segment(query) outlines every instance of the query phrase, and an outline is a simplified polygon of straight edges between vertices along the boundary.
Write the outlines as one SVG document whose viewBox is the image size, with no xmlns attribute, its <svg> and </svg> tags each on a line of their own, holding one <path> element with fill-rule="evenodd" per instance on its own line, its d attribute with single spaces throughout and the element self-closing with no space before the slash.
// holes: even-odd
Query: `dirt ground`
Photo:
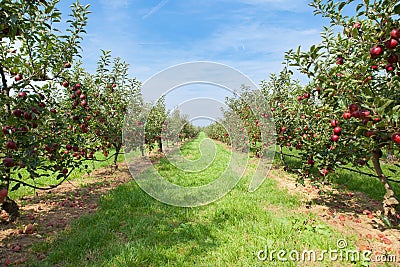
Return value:
<svg viewBox="0 0 400 267">
<path fill-rule="evenodd" d="M 295 178 L 288 175 L 282 175 L 282 170 L 272 170 L 270 176 L 277 181 L 280 188 L 287 189 L 290 194 L 295 195 L 300 195 L 304 203 L 298 211 L 305 213 L 311 212 L 316 215 L 321 220 L 328 224 L 331 228 L 339 231 L 346 235 L 355 236 L 359 239 L 356 244 L 360 251 L 364 250 L 368 250 L 372 251 L 371 259 L 381 259 L 390 254 L 396 257 L 398 264 L 400 261 L 400 229 L 389 229 L 380 218 L 380 210 L 382 206 L 381 202 L 370 198 L 360 192 L 347 191 L 343 186 L 336 189 L 329 185 L 325 185 L 317 187 L 312 185 L 310 181 L 306 181 L 305 186 L 300 185 L 296 182 Z M 393 266 L 399 266 L 393 263 Z"/>
<path fill-rule="evenodd" d="M 50 191 L 40 192 L 37 196 L 25 197 L 17 201 L 22 215 L 15 223 L 8 223 L 5 212 L 0 213 L 0 266 L 6 266 L 13 265 L 24 266 L 26 261 L 30 256 L 40 259 L 46 258 L 46 254 L 37 254 L 32 251 L 32 246 L 46 240 L 50 240 L 56 237 L 60 232 L 69 227 L 73 220 L 96 211 L 98 200 L 108 191 L 113 189 L 120 184 L 132 180 L 131 176 L 125 163 L 121 163 L 115 173 L 111 172 L 110 168 L 98 169 L 84 179 L 85 185 L 79 184 L 73 181 L 67 182 Z M 290 194 L 302 196 L 303 204 L 297 211 L 307 213 L 311 212 L 334 229 L 348 235 L 356 235 L 358 239 L 357 247 L 361 250 L 371 250 L 376 255 L 384 255 L 388 253 L 398 256 L 396 260 L 400 261 L 400 231 L 395 229 L 387 229 L 379 218 L 377 212 L 381 206 L 381 202 L 370 199 L 360 192 L 349 192 L 343 189 L 333 189 L 330 185 L 318 188 L 308 183 L 305 187 L 297 184 L 294 178 L 286 174 L 282 176 L 283 170 L 273 169 L 270 174 L 271 178 L 277 181 L 279 187 L 287 189 Z M 133 165 L 135 173 L 140 173 L 148 167 L 148 163 L 139 158 Z"/>
</svg>

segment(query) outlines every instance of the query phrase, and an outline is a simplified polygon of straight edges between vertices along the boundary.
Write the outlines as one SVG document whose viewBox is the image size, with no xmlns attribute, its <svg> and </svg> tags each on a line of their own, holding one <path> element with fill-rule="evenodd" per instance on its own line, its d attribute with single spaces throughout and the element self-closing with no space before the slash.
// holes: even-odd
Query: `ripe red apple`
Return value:
<svg viewBox="0 0 400 267">
<path fill-rule="evenodd" d="M 395 39 L 399 39 L 400 37 L 400 29 L 393 29 L 391 32 L 391 37 Z"/>
<path fill-rule="evenodd" d="M 52 108 L 51 110 L 50 108 L 50 112 L 54 114 L 57 113 L 56 109 Z"/>
<path fill-rule="evenodd" d="M 113 84 L 112 87 L 114 88 L 118 85 L 115 84 Z"/>
<path fill-rule="evenodd" d="M 64 175 L 68 174 L 68 169 L 64 168 L 62 171 L 62 172 Z"/>
<path fill-rule="evenodd" d="M 337 57 L 336 62 L 336 64 L 341 65 L 344 63 L 344 59 L 341 57 Z"/>
<path fill-rule="evenodd" d="M 359 22 L 355 22 L 353 25 L 354 28 L 360 29 L 361 27 L 361 23 Z"/>
<path fill-rule="evenodd" d="M 7 157 L 3 159 L 3 164 L 7 167 L 12 167 L 13 163 L 13 159 L 9 157 Z"/>
<path fill-rule="evenodd" d="M 385 67 L 385 70 L 388 72 L 392 72 L 394 69 L 395 68 L 394 65 L 389 63 L 389 65 L 388 63 Z"/>
<path fill-rule="evenodd" d="M 65 68 L 71 68 L 71 63 L 70 62 L 66 62 L 64 65 Z"/>
<path fill-rule="evenodd" d="M 361 116 L 359 111 L 353 111 L 352 113 L 351 111 L 351 116 L 355 118 L 360 118 Z"/>
<path fill-rule="evenodd" d="M 13 112 L 14 116 L 19 117 L 22 115 L 22 110 L 20 109 L 15 109 Z"/>
<path fill-rule="evenodd" d="M 350 112 L 347 111 L 343 113 L 343 118 L 346 120 L 350 119 L 352 115 Z"/>
<path fill-rule="evenodd" d="M 11 127 L 9 126 L 3 126 L 2 129 L 3 134 L 5 135 L 10 134 Z"/>
<path fill-rule="evenodd" d="M 339 140 L 339 136 L 334 134 L 333 136 L 332 134 L 331 140 L 335 142 L 337 142 Z"/>
<path fill-rule="evenodd" d="M 13 141 L 8 141 L 6 144 L 6 148 L 12 150 L 18 150 L 18 148 L 15 142 Z"/>
<path fill-rule="evenodd" d="M 15 81 L 19 81 L 22 80 L 22 75 L 20 74 L 18 74 L 14 76 Z"/>
<path fill-rule="evenodd" d="M 81 103 L 81 104 L 83 107 L 87 106 L 87 101 L 85 100 L 84 99 Z"/>
<path fill-rule="evenodd" d="M 27 111 L 25 111 L 24 114 L 24 118 L 27 120 L 32 120 L 32 115 Z"/>
<path fill-rule="evenodd" d="M 304 94 L 303 97 L 303 98 L 308 99 L 310 98 L 310 93 L 308 92 Z"/>
<path fill-rule="evenodd" d="M 75 91 L 77 92 L 76 93 L 77 95 L 81 95 L 82 93 L 83 92 L 79 89 Z"/>
<path fill-rule="evenodd" d="M 23 91 L 18 93 L 18 98 L 26 98 L 27 97 L 27 93 Z"/>
<path fill-rule="evenodd" d="M 370 54 L 372 58 L 376 58 L 383 54 L 383 48 L 380 46 L 375 46 L 370 49 Z"/>
<path fill-rule="evenodd" d="M 392 137 L 393 142 L 397 144 L 400 144 L 400 133 L 394 133 L 396 134 L 392 134 L 391 139 Z"/>
<path fill-rule="evenodd" d="M 69 86 L 69 82 L 68 81 L 64 81 L 62 84 L 63 87 L 67 88 Z"/>
<path fill-rule="evenodd" d="M 85 99 L 86 97 L 86 95 L 85 94 L 81 94 L 80 97 L 80 99 Z"/>
<path fill-rule="evenodd" d="M 341 128 L 337 126 L 337 127 L 334 128 L 334 132 L 337 136 L 338 135 L 341 133 Z"/>
<path fill-rule="evenodd" d="M 78 83 L 74 85 L 73 90 L 77 90 L 81 88 L 81 84 Z"/>
<path fill-rule="evenodd" d="M 91 116 L 89 115 L 87 115 L 86 118 L 87 121 L 90 121 L 91 120 Z"/>
<path fill-rule="evenodd" d="M 303 100 L 303 96 L 299 95 L 298 97 L 297 95 L 297 100 L 299 101 Z"/>
<path fill-rule="evenodd" d="M 370 111 L 366 110 L 361 110 L 360 112 L 360 116 L 363 118 L 368 117 L 370 115 Z"/>
<path fill-rule="evenodd" d="M 373 65 L 370 67 L 374 70 L 378 70 L 378 65 Z"/>
<path fill-rule="evenodd" d="M 285 132 L 286 131 L 286 127 L 281 127 L 281 132 Z"/>
<path fill-rule="evenodd" d="M 398 62 L 398 58 L 399 59 L 397 54 L 393 54 L 389 56 L 388 55 L 387 62 L 393 64 L 394 64 Z"/>
<path fill-rule="evenodd" d="M 331 120 L 331 126 L 333 127 L 337 127 L 338 125 L 338 121 L 336 120 Z"/>
<path fill-rule="evenodd" d="M 275 110 L 275 108 L 271 108 L 271 111 L 274 112 Z"/>
<path fill-rule="evenodd" d="M 391 39 L 385 42 L 385 47 L 388 49 L 395 49 L 398 44 L 398 41 L 395 39 Z"/>
<path fill-rule="evenodd" d="M 0 189 L 0 203 L 4 202 L 4 201 L 6 198 L 8 194 L 8 190 L 4 188 L 2 189 Z"/>
<path fill-rule="evenodd" d="M 32 123 L 31 126 L 32 128 L 36 129 L 38 126 L 38 124 L 36 123 Z"/>
<path fill-rule="evenodd" d="M 349 107 L 350 111 L 358 111 L 359 107 L 358 104 L 353 103 L 353 105 L 352 103 Z"/>
<path fill-rule="evenodd" d="M 316 162 L 312 159 L 309 159 L 307 162 L 307 164 L 313 166 L 315 163 Z"/>
</svg>

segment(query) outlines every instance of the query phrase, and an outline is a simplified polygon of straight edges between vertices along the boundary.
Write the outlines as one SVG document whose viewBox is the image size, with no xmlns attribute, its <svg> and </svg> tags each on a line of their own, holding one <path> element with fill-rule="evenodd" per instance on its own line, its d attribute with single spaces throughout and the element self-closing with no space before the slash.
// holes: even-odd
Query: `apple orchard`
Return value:
<svg viewBox="0 0 400 267">
<path fill-rule="evenodd" d="M 164 142 L 175 141 L 176 134 L 182 139 L 195 137 L 199 130 L 188 122 L 180 112 L 168 113 L 163 97 L 156 103 L 146 103 L 141 96 L 141 82 L 128 76 L 128 64 L 119 58 L 112 58 L 110 51 L 102 51 L 95 73 L 89 73 L 81 66 L 81 42 L 85 33 L 90 6 L 83 6 L 77 2 L 71 6 L 71 13 L 66 22 L 62 21 L 55 1 L 19 1 L 3 0 L 0 4 L 1 19 L 0 24 L 1 59 L 0 64 L 2 113 L 0 117 L 2 136 L 0 143 L 0 203 L 13 221 L 18 215 L 18 205 L 8 197 L 8 192 L 27 186 L 43 190 L 53 188 L 64 182 L 75 169 L 86 169 L 88 162 L 113 156 L 113 166 L 117 166 L 117 156 L 124 151 L 139 150 L 143 154 L 156 149 L 162 152 Z M 321 15 L 330 21 L 331 26 L 324 29 L 321 43 L 312 45 L 308 51 L 292 50 L 285 53 L 286 67 L 278 74 L 274 74 L 260 83 L 260 88 L 272 112 L 264 116 L 272 116 L 276 126 L 276 141 L 285 170 L 297 172 L 299 181 L 306 178 L 322 182 L 337 169 L 347 165 L 372 168 L 386 190 L 381 213 L 392 221 L 396 220 L 398 202 L 387 174 L 383 173 L 381 165 L 383 156 L 397 158 L 400 146 L 400 62 L 400 27 L 399 20 L 400 6 L 393 1 L 343 1 L 327 1 L 315 0 L 310 3 L 316 15 Z M 244 126 L 231 125 L 232 131 L 247 131 L 251 150 L 255 156 L 262 157 L 261 149 L 264 145 L 261 138 L 260 121 L 248 105 L 245 94 L 226 100 L 228 108 L 222 121 L 204 128 L 209 137 L 230 144 L 230 136 L 221 125 L 232 123 L 234 114 L 246 122 Z M 123 143 L 122 130 L 124 123 L 145 127 L 145 137 L 133 131 L 129 134 L 144 142 Z M 294 169 L 285 162 L 284 151 L 301 159 L 301 166 Z M 165 125 L 179 122 L 183 127 L 182 131 L 163 136 Z M 305 86 L 293 78 L 293 69 L 309 77 Z M 40 180 L 54 175 L 58 183 L 43 185 Z M 151 112 L 146 120 L 140 117 L 141 109 L 151 107 Z M 66 31 L 56 30 L 61 21 L 67 24 Z M 235 150 L 243 150 L 242 144 L 231 144 Z M 126 113 L 130 119 L 124 122 Z"/>
</svg>

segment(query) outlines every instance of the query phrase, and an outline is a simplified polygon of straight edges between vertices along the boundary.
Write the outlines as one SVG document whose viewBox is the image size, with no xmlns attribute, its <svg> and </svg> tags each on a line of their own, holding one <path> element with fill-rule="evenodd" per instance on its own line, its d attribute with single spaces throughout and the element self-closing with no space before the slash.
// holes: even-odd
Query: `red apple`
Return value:
<svg viewBox="0 0 400 267">
<path fill-rule="evenodd" d="M 358 111 L 359 107 L 358 104 L 353 103 L 353 105 L 352 103 L 349 107 L 350 111 Z"/>
<path fill-rule="evenodd" d="M 15 109 L 13 112 L 14 116 L 19 117 L 22 115 L 22 110 L 20 109 Z"/>
<path fill-rule="evenodd" d="M 84 99 L 81 103 L 81 104 L 83 107 L 87 106 L 87 101 L 85 100 Z"/>
<path fill-rule="evenodd" d="M 399 59 L 397 54 L 393 54 L 389 56 L 388 55 L 387 62 L 393 64 L 394 64 L 398 62 L 398 58 Z"/>
<path fill-rule="evenodd" d="M 64 65 L 65 68 L 71 68 L 71 63 L 70 62 L 66 62 Z"/>
<path fill-rule="evenodd" d="M 308 92 L 304 94 L 303 97 L 303 98 L 308 99 L 310 98 L 310 92 L 309 94 Z"/>
<path fill-rule="evenodd" d="M 370 49 L 370 54 L 372 58 L 376 58 L 383 54 L 383 48 L 380 46 L 375 46 Z"/>
<path fill-rule="evenodd" d="M 334 134 L 333 136 L 332 134 L 331 140 L 335 142 L 337 142 L 339 140 L 339 136 Z"/>
<path fill-rule="evenodd" d="M 334 129 L 334 133 L 338 135 L 339 134 L 341 133 L 341 128 L 339 127 L 335 127 Z"/>
<path fill-rule="evenodd" d="M 2 129 L 3 134 L 5 135 L 10 134 L 11 127 L 9 126 L 3 126 Z"/>
<path fill-rule="evenodd" d="M 18 148 L 15 142 L 13 141 L 8 141 L 6 144 L 6 148 L 12 150 L 18 150 Z"/>
<path fill-rule="evenodd" d="M 312 159 L 309 159 L 307 162 L 307 164 L 313 166 L 315 163 L 316 162 Z"/>
<path fill-rule="evenodd" d="M 395 39 L 391 39 L 385 42 L 385 47 L 388 49 L 395 49 L 398 44 L 398 41 Z"/>
<path fill-rule="evenodd" d="M 64 81 L 62 84 L 63 87 L 67 88 L 69 86 L 69 82 L 68 81 Z"/>
<path fill-rule="evenodd" d="M 333 127 L 337 127 L 338 125 L 338 121 L 336 120 L 331 120 L 331 126 Z"/>
<path fill-rule="evenodd" d="M 22 79 L 22 75 L 20 74 L 18 74 L 14 76 L 15 81 L 20 81 Z"/>
<path fill-rule="evenodd" d="M 400 37 L 400 29 L 393 29 L 391 32 L 391 37 L 395 39 L 399 39 Z"/>
<path fill-rule="evenodd" d="M 86 95 L 85 94 L 81 94 L 80 97 L 80 99 L 85 99 L 86 97 Z"/>
<path fill-rule="evenodd" d="M 24 118 L 27 120 L 32 120 L 32 115 L 27 111 L 25 111 L 24 114 Z"/>
<path fill-rule="evenodd" d="M 285 132 L 286 131 L 286 127 L 281 127 L 281 132 Z"/>
<path fill-rule="evenodd" d="M 74 90 L 77 90 L 81 88 L 81 84 L 78 83 L 74 85 L 76 86 L 73 87 Z"/>
<path fill-rule="evenodd" d="M 300 101 L 303 99 L 303 96 L 299 95 L 301 96 L 297 96 L 297 100 Z"/>
<path fill-rule="evenodd" d="M 355 22 L 353 25 L 354 28 L 360 29 L 361 27 L 361 23 L 359 22 Z"/>
<path fill-rule="evenodd" d="M 352 115 L 350 112 L 347 111 L 343 113 L 343 118 L 346 120 L 350 119 Z"/>
<path fill-rule="evenodd" d="M 394 143 L 399 144 L 400 144 L 400 133 L 396 133 L 391 136 L 391 137 Z"/>
<path fill-rule="evenodd" d="M 7 167 L 12 167 L 13 163 L 13 159 L 9 157 L 7 157 L 3 159 L 3 164 Z"/>
<path fill-rule="evenodd" d="M 385 70 L 388 72 L 392 72 L 394 69 L 395 68 L 394 65 L 389 63 L 389 65 L 388 63 L 385 67 Z"/>
<path fill-rule="evenodd" d="M 23 91 L 18 93 L 18 98 L 26 98 L 27 97 L 27 93 Z"/>
<path fill-rule="evenodd" d="M 50 108 L 50 112 L 54 114 L 57 113 L 56 109 L 52 108 L 51 110 Z"/>
<path fill-rule="evenodd" d="M 336 62 L 336 64 L 341 65 L 344 63 L 344 59 L 341 57 L 337 57 Z"/>
</svg>

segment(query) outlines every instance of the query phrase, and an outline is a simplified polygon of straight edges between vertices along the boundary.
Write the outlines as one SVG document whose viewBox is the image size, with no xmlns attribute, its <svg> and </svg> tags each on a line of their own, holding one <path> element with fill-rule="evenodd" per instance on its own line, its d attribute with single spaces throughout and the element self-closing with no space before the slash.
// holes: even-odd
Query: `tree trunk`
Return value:
<svg viewBox="0 0 400 267">
<path fill-rule="evenodd" d="M 158 138 L 159 152 L 162 153 L 163 151 L 162 141 L 161 137 L 159 138 Z"/>
<path fill-rule="evenodd" d="M 2 204 L 2 209 L 8 213 L 9 217 L 9 221 L 12 222 L 16 220 L 20 215 L 19 210 L 19 208 L 16 202 L 13 200 L 7 197 L 5 201 Z"/>
<path fill-rule="evenodd" d="M 120 143 L 119 145 L 116 145 L 115 148 L 116 151 L 114 156 L 113 167 L 114 171 L 118 169 L 118 167 L 117 163 L 119 154 L 120 154 L 121 148 L 122 147 Z"/>
<path fill-rule="evenodd" d="M 144 149 L 143 145 L 139 145 L 141 146 L 139 147 L 141 152 L 142 157 L 146 156 L 145 155 L 144 153 Z"/>
<path fill-rule="evenodd" d="M 396 216 L 396 212 L 395 208 L 399 203 L 395 196 L 394 192 L 391 187 L 387 180 L 387 178 L 384 174 L 381 168 L 380 161 L 380 157 L 382 154 L 380 149 L 377 149 L 372 152 L 372 162 L 377 175 L 378 175 L 379 179 L 384 186 L 386 191 L 383 202 L 383 211 L 385 216 L 393 218 Z"/>
<path fill-rule="evenodd" d="M 279 145 L 279 152 L 281 161 L 284 167 L 284 170 L 287 171 L 288 171 L 288 165 L 287 165 L 285 160 L 284 157 L 282 149 L 282 147 L 283 146 Z"/>
</svg>

